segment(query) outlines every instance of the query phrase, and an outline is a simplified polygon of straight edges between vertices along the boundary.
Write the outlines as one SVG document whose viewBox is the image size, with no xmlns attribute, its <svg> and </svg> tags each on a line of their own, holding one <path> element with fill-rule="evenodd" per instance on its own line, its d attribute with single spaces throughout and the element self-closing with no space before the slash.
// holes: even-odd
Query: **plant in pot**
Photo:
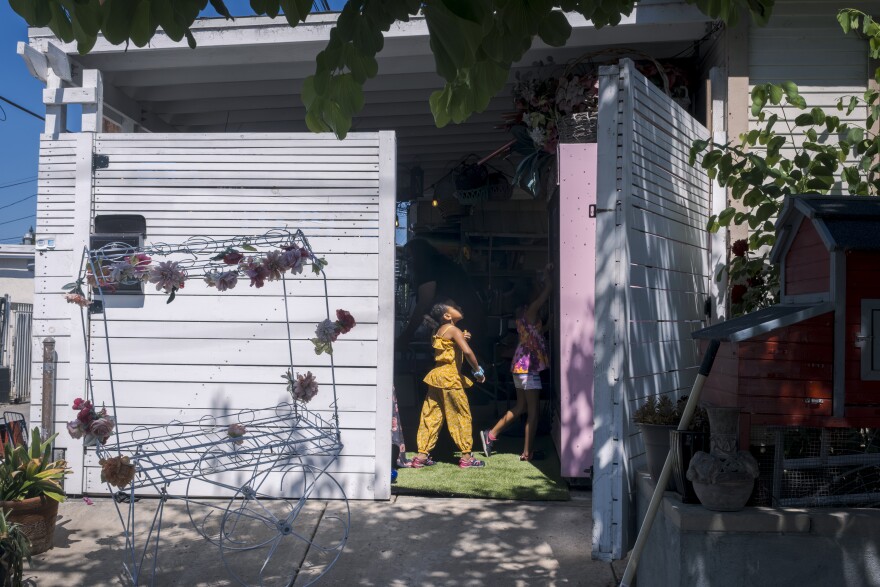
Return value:
<svg viewBox="0 0 880 587">
<path fill-rule="evenodd" d="M 648 470 L 654 483 L 658 481 L 670 448 L 670 432 L 677 427 L 680 417 L 676 412 L 675 406 L 669 396 L 664 395 L 658 398 L 654 396 L 648 397 L 645 402 L 634 414 L 634 421 L 639 425 L 645 447 Z"/>
<path fill-rule="evenodd" d="M 672 483 L 675 489 L 681 496 L 684 503 L 698 504 L 699 500 L 691 482 L 686 475 L 691 459 L 696 452 L 709 450 L 710 442 L 709 420 L 705 408 L 697 407 L 687 430 L 672 430 L 670 438 L 671 447 L 673 458 Z M 676 413 L 681 417 L 687 404 L 688 396 L 683 396 L 676 404 Z"/>
<path fill-rule="evenodd" d="M 698 407 L 688 431 L 681 433 L 676 431 L 689 396 L 684 396 L 674 404 L 669 396 L 664 395 L 658 398 L 653 396 L 647 398 L 645 402 L 634 414 L 634 420 L 640 427 L 645 448 L 648 467 L 652 480 L 657 483 L 671 446 L 677 450 L 673 453 L 673 462 L 682 472 L 677 476 L 675 467 L 669 488 L 680 492 L 683 497 L 687 496 L 689 486 L 676 477 L 686 480 L 684 475 L 692 452 L 693 444 L 698 444 L 696 450 L 704 449 L 704 441 L 708 443 L 707 419 L 704 411 Z"/>
<path fill-rule="evenodd" d="M 9 522 L 18 524 L 31 543 L 31 554 L 40 554 L 52 547 L 59 503 L 65 499 L 61 483 L 70 470 L 65 461 L 52 459 L 52 442 L 58 434 L 53 435 L 44 442 L 41 441 L 39 427 L 32 430 L 30 449 L 23 446 L 14 447 L 7 441 L 0 466 L 0 506 Z"/>
<path fill-rule="evenodd" d="M 26 558 L 31 563 L 30 541 L 23 532 L 20 525 L 8 522 L 4 513 L 0 509 L 0 587 L 17 586 L 22 584 L 23 570 L 23 563 Z"/>
</svg>

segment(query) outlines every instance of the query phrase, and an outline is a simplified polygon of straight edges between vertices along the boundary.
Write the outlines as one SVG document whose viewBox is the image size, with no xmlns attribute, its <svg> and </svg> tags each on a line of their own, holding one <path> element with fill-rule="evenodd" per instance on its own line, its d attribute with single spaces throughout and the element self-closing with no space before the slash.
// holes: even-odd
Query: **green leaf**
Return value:
<svg viewBox="0 0 880 587">
<path fill-rule="evenodd" d="M 767 101 L 767 93 L 765 85 L 756 85 L 751 92 L 752 103 L 751 108 L 751 112 L 753 116 L 757 116 L 764 107 Z"/>
<path fill-rule="evenodd" d="M 244 250 L 250 252 L 255 252 L 257 249 L 251 245 L 247 244 L 244 244 L 240 247 Z"/>
<path fill-rule="evenodd" d="M 139 47 L 143 47 L 147 45 L 157 29 L 159 23 L 154 23 L 152 19 L 151 6 L 150 0 L 139 0 L 133 16 L 130 36 L 133 43 Z"/>
<path fill-rule="evenodd" d="M 771 104 L 777 105 L 781 102 L 784 92 L 783 88 L 777 85 L 773 84 L 769 84 L 768 89 L 769 96 Z"/>
<path fill-rule="evenodd" d="M 540 23 L 538 29 L 538 33 L 541 39 L 548 45 L 555 47 L 559 47 L 564 46 L 571 34 L 572 28 L 564 14 L 559 11 L 551 11 Z"/>
<path fill-rule="evenodd" d="M 800 126 L 811 126 L 817 124 L 815 119 L 813 113 L 806 113 L 798 115 L 795 119 L 795 125 Z"/>
<path fill-rule="evenodd" d="M 67 14 L 58 3 L 52 3 L 50 7 L 52 15 L 52 19 L 48 25 L 58 38 L 65 42 L 72 42 L 74 39 L 72 24 Z"/>
<path fill-rule="evenodd" d="M 477 50 L 484 36 L 483 26 L 468 20 L 460 18 L 446 8 L 442 2 L 433 2 L 426 5 L 423 10 L 428 28 L 430 46 L 434 55 L 437 72 L 448 81 L 452 81 L 457 77 L 458 71 L 473 64 Z"/>
<path fill-rule="evenodd" d="M 231 14 L 225 4 L 223 0 L 210 0 L 210 3 L 216 12 L 227 19 L 232 20 L 233 18 Z"/>
<path fill-rule="evenodd" d="M 724 210 L 718 215 L 718 223 L 722 226 L 728 226 L 736 213 L 736 209 L 732 207 L 729 207 Z"/>
<path fill-rule="evenodd" d="M 789 81 L 785 81 L 780 84 L 782 88 L 785 93 L 787 100 L 791 103 L 793 100 L 797 100 L 799 96 L 799 89 L 797 85 L 793 82 Z"/>
<path fill-rule="evenodd" d="M 121 44 L 128 40 L 130 36 L 134 15 L 140 3 L 140 0 L 106 0 L 104 7 L 104 18 L 102 26 L 102 31 L 107 41 L 115 45 Z"/>
<path fill-rule="evenodd" d="M 861 142 L 864 138 L 864 130 L 857 127 L 849 129 L 846 135 L 846 141 L 850 143 L 857 143 Z"/>
<path fill-rule="evenodd" d="M 818 125 L 824 124 L 826 119 L 826 113 L 820 108 L 816 107 L 811 110 L 811 112 L 814 122 Z"/>
<path fill-rule="evenodd" d="M 849 115 L 853 112 L 858 105 L 858 101 L 857 97 L 853 96 L 852 96 L 847 106 L 847 109 L 846 114 Z"/>
<path fill-rule="evenodd" d="M 312 4 L 312 0 L 281 0 L 280 5 L 283 10 L 286 19 L 290 26 L 294 27 L 305 20 L 311 10 Z"/>
</svg>

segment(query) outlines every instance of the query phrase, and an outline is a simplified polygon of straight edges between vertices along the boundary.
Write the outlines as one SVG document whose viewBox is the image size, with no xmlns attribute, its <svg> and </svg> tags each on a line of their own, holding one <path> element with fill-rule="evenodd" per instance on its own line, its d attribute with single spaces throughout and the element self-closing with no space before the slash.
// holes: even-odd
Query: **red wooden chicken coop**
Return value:
<svg viewBox="0 0 880 587">
<path fill-rule="evenodd" d="M 788 198 L 777 222 L 777 241 L 771 253 L 771 261 L 781 267 L 781 303 L 692 333 L 705 344 L 713 338 L 723 342 L 703 391 L 703 402 L 718 406 L 739 407 L 742 411 L 740 426 L 741 446 L 746 447 L 752 426 L 806 426 L 820 428 L 880 428 L 880 345 L 875 334 L 880 330 L 880 198 L 847 196 L 838 197 L 805 195 Z"/>
<path fill-rule="evenodd" d="M 787 199 L 776 224 L 777 238 L 770 260 L 780 267 L 781 304 L 695 331 L 692 336 L 705 344 L 714 338 L 723 342 L 703 391 L 703 402 L 711 405 L 740 408 L 740 447 L 749 447 L 750 431 L 759 426 L 777 429 L 777 458 L 774 497 L 779 494 L 780 471 L 846 462 L 876 466 L 878 454 L 839 457 L 828 444 L 829 429 L 880 429 L 880 260 L 880 198 L 848 196 L 797 196 Z M 808 427 L 821 430 L 820 448 L 812 459 L 782 460 L 783 427 Z M 816 504 L 812 501 L 788 500 L 788 505 Z"/>
</svg>

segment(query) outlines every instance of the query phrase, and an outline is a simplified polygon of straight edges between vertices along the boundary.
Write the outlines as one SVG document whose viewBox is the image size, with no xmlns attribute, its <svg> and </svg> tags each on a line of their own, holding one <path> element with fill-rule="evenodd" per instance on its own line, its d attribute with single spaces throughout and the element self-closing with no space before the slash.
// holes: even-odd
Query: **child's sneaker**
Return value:
<svg viewBox="0 0 880 587">
<path fill-rule="evenodd" d="M 459 462 L 459 468 L 485 467 L 485 462 L 477 459 L 472 456 L 467 458 L 461 458 Z"/>
<path fill-rule="evenodd" d="M 480 430 L 480 436 L 482 443 L 484 455 L 488 458 L 489 457 L 496 439 L 491 439 L 490 435 L 492 430 Z"/>
</svg>

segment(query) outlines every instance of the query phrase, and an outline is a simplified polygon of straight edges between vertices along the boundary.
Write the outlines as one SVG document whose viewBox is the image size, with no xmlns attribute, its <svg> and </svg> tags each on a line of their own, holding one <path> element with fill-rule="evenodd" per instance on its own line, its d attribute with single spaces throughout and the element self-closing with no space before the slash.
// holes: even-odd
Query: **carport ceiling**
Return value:
<svg viewBox="0 0 880 587">
<path fill-rule="evenodd" d="M 73 45 L 63 45 L 78 72 L 84 67 L 102 70 L 106 106 L 142 123 L 146 129 L 157 132 L 305 132 L 304 111 L 299 95 L 303 79 L 314 71 L 314 58 L 325 45 L 336 14 L 315 14 L 304 24 L 292 30 L 284 21 L 265 18 L 206 19 L 197 23 L 192 30 L 199 46 L 194 51 L 158 33 L 148 48 L 118 47 L 100 39 L 90 55 L 78 56 Z M 425 171 L 425 185 L 430 185 L 457 159 L 470 152 L 485 155 L 507 142 L 510 136 L 500 127 L 502 114 L 512 109 L 510 82 L 484 113 L 474 115 L 466 123 L 436 129 L 428 104 L 429 93 L 442 87 L 442 79 L 436 75 L 424 20 L 416 18 L 407 23 L 399 23 L 387 33 L 385 47 L 378 57 L 379 75 L 365 84 L 365 108 L 354 121 L 353 131 L 397 130 L 400 165 L 406 169 L 419 164 Z M 695 8 L 680 2 L 659 2 L 645 0 L 619 25 L 598 30 L 578 15 L 568 15 L 574 30 L 566 48 L 554 49 L 539 42 L 513 70 L 523 70 L 552 54 L 554 62 L 561 65 L 588 52 L 615 47 L 635 48 L 659 58 L 670 57 L 684 50 L 707 33 L 708 19 Z M 58 43 L 47 29 L 31 29 L 31 45 L 42 51 L 50 39 Z"/>
</svg>

